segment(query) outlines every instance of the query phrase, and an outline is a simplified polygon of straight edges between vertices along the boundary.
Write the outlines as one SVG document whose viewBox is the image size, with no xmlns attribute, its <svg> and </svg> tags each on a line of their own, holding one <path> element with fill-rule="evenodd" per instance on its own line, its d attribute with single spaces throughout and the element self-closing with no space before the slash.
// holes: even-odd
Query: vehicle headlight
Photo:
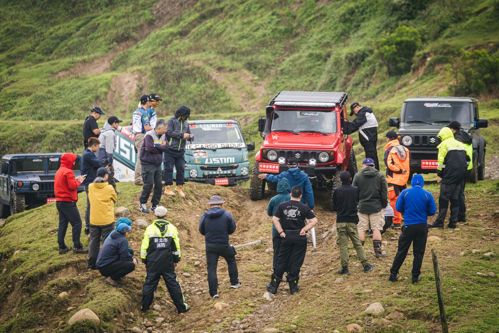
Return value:
<svg viewBox="0 0 499 333">
<path fill-rule="evenodd" d="M 401 141 L 404 146 L 410 146 L 413 142 L 413 140 L 411 136 L 405 135 L 407 136 L 403 136 Z"/>
<path fill-rule="evenodd" d="M 40 188 L 39 184 L 36 184 L 36 183 L 32 185 L 32 189 L 35 191 L 38 191 Z"/>
<path fill-rule="evenodd" d="M 242 167 L 241 170 L 241 175 L 245 176 L 249 174 L 249 169 L 246 167 Z"/>
<path fill-rule="evenodd" d="M 278 159 L 278 163 L 281 164 L 285 164 L 286 162 L 286 158 L 284 157 L 279 157 Z"/>
<path fill-rule="evenodd" d="M 316 159 L 312 158 L 310 159 L 309 160 L 309 165 L 311 166 L 315 166 L 317 163 Z"/>
<path fill-rule="evenodd" d="M 278 156 L 277 157 L 277 152 L 274 150 L 269 150 L 267 153 L 267 157 L 270 161 L 274 161 L 277 160 Z"/>
<path fill-rule="evenodd" d="M 318 157 L 319 161 L 322 163 L 324 163 L 328 161 L 329 159 L 329 154 L 326 152 L 321 152 Z"/>
<path fill-rule="evenodd" d="M 190 177 L 195 178 L 198 176 L 198 173 L 196 169 L 191 169 L 189 173 Z"/>
</svg>

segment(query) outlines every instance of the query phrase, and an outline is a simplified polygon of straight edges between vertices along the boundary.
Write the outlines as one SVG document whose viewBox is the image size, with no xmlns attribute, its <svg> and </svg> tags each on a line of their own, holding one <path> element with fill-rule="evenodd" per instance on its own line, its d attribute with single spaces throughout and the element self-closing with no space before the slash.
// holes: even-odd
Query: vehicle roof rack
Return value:
<svg viewBox="0 0 499 333">
<path fill-rule="evenodd" d="M 349 95 L 345 92 L 322 92 L 300 91 L 282 91 L 275 96 L 271 102 L 271 104 L 282 106 L 294 106 L 329 107 L 334 107 L 339 104 L 339 105 L 343 105 L 346 101 Z"/>
</svg>

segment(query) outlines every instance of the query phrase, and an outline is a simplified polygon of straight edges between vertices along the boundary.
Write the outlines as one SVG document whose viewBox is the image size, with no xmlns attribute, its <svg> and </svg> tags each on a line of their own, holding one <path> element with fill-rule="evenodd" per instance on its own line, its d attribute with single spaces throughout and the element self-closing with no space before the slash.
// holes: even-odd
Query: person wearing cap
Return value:
<svg viewBox="0 0 499 333">
<path fill-rule="evenodd" d="M 139 210 L 143 213 L 149 213 L 149 209 L 147 207 L 147 202 L 152 191 L 152 208 L 153 212 L 160 202 L 162 191 L 162 176 L 161 165 L 163 158 L 163 154 L 166 150 L 168 145 L 167 145 L 165 136 L 166 130 L 166 123 L 162 120 L 158 121 L 154 130 L 147 132 L 144 138 L 140 156 L 142 167 L 143 189 L 139 200 L 140 204 Z"/>
<path fill-rule="evenodd" d="M 153 129 L 150 124 L 150 120 L 147 111 L 150 105 L 150 100 L 149 95 L 142 95 L 140 98 L 140 102 L 138 108 L 133 112 L 132 119 L 132 132 L 134 135 L 134 143 L 137 154 L 136 158 L 135 169 L 135 177 L 134 181 L 135 185 L 143 185 L 142 176 L 142 171 L 141 167 L 140 154 L 142 146 L 145 133 Z"/>
<path fill-rule="evenodd" d="M 116 147 L 116 132 L 119 128 L 120 124 L 122 120 L 115 116 L 110 116 L 104 125 L 99 136 L 100 145 L 98 153 L 98 157 L 102 160 L 107 160 L 108 164 L 113 164 L 113 154 Z"/>
<path fill-rule="evenodd" d="M 96 137 L 91 137 L 88 141 L 88 146 L 85 150 L 82 156 L 81 169 L 81 174 L 86 176 L 82 184 L 84 185 L 87 198 L 87 206 L 85 214 L 85 234 L 89 235 L 90 215 L 90 204 L 88 194 L 89 189 L 89 185 L 95 180 L 98 168 L 108 165 L 107 160 L 100 160 L 96 155 L 99 149 L 100 142 Z"/>
<path fill-rule="evenodd" d="M 157 218 L 146 228 L 141 245 L 140 258 L 145 263 L 147 275 L 143 287 L 142 304 L 141 308 L 142 312 L 148 311 L 154 299 L 154 293 L 161 277 L 164 280 L 169 293 L 178 313 L 182 313 L 186 312 L 190 309 L 187 303 L 185 302 L 181 288 L 176 278 L 175 267 L 181 258 L 181 250 L 179 237 L 177 229 L 170 221 L 166 220 L 167 210 L 164 206 L 159 206 L 153 211 Z"/>
<path fill-rule="evenodd" d="M 302 170 L 298 166 L 297 160 L 290 158 L 288 161 L 288 170 L 284 171 L 277 175 L 262 173 L 257 176 L 262 180 L 265 180 L 272 183 L 278 183 L 280 179 L 285 178 L 287 179 L 291 188 L 298 186 L 300 187 L 303 194 L 302 197 L 301 202 L 308 205 L 312 210 L 315 205 L 313 189 L 311 182 L 307 174 Z"/>
<path fill-rule="evenodd" d="M 385 178 L 375 167 L 375 163 L 372 158 L 366 158 L 363 161 L 361 170 L 354 176 L 352 185 L 358 188 L 359 194 L 358 214 L 359 218 L 359 222 L 357 226 L 360 241 L 364 244 L 366 231 L 371 229 L 373 233 L 373 246 L 376 258 L 384 257 L 382 250 L 382 237 L 381 233 L 384 225 L 384 210 L 388 203 L 387 194 L 387 183 Z"/>
<path fill-rule="evenodd" d="M 165 187 L 164 194 L 170 196 L 174 196 L 175 192 L 172 187 L 173 185 L 173 171 L 175 166 L 176 174 L 176 191 L 180 197 L 185 198 L 185 193 L 183 190 L 184 181 L 185 161 L 184 155 L 187 141 L 191 141 L 193 137 L 190 131 L 188 120 L 191 110 L 186 106 L 182 106 L 177 109 L 174 116 L 168 120 L 166 136 L 169 145 L 164 155 L 164 175 Z"/>
<path fill-rule="evenodd" d="M 338 244 L 340 249 L 341 267 L 338 274 L 349 274 L 349 267 L 348 269 L 349 258 L 348 243 L 350 239 L 356 251 L 359 260 L 363 266 L 363 271 L 367 273 L 373 270 L 374 266 L 369 263 L 367 259 L 357 231 L 357 224 L 359 220 L 358 215 L 357 208 L 359 197 L 359 190 L 351 185 L 351 174 L 345 170 L 340 173 L 341 186 L 334 189 L 331 200 L 331 207 L 332 211 L 336 211 L 336 226 L 338 237 Z"/>
<path fill-rule="evenodd" d="M 379 164 L 376 146 L 377 144 L 377 133 L 378 123 L 372 109 L 365 106 L 361 106 L 358 102 L 353 102 L 350 107 L 351 111 L 350 115 L 351 117 L 354 113 L 357 117 L 351 122 L 346 121 L 344 124 L 344 130 L 346 134 L 350 134 L 358 130 L 359 132 L 359 140 L 364 149 L 366 158 L 370 158 L 373 159 L 375 168 L 379 171 Z"/>
<path fill-rule="evenodd" d="M 117 195 L 113 187 L 108 183 L 109 177 L 109 172 L 107 168 L 102 167 L 97 170 L 97 176 L 92 184 L 89 185 L 90 218 L 90 235 L 88 261 L 88 268 L 92 269 L 96 269 L 96 262 L 99 252 L 100 244 L 109 234 L 114 228 L 114 217 L 115 204 L 117 199 Z"/>
<path fill-rule="evenodd" d="M 75 177 L 73 170 L 79 157 L 75 154 L 69 153 L 63 153 L 60 159 L 60 168 L 55 172 L 54 183 L 54 192 L 56 200 L 56 206 L 59 217 L 59 221 L 57 237 L 58 241 L 59 254 L 66 254 L 69 250 L 65 243 L 65 237 L 68 226 L 71 223 L 72 229 L 73 252 L 77 253 L 87 253 L 80 240 L 82 224 L 80 214 L 77 207 L 78 196 L 77 189 L 83 182 L 86 177 L 82 175 Z"/>
<path fill-rule="evenodd" d="M 129 244 L 127 238 L 127 234 L 131 232 L 132 228 L 132 222 L 129 218 L 121 217 L 115 221 L 116 227 L 105 240 L 97 258 L 96 266 L 100 273 L 105 277 L 107 277 L 107 282 L 114 286 L 118 285 L 123 277 L 135 270 L 137 262 L 133 255 L 133 250 L 129 249 Z"/>
<path fill-rule="evenodd" d="M 85 119 L 83 126 L 83 140 L 85 150 L 88 146 L 88 139 L 91 137 L 98 138 L 101 132 L 98 126 L 97 121 L 104 113 L 100 107 L 95 106 L 91 110 L 89 115 Z"/>
<path fill-rule="evenodd" d="M 410 246 L 413 245 L 413 254 L 412 283 L 417 283 L 420 279 L 420 271 L 425 251 L 428 231 L 427 217 L 436 214 L 436 207 L 434 199 L 431 193 L 423 189 L 424 183 L 424 179 L 422 175 L 414 174 L 411 181 L 412 188 L 402 191 L 396 203 L 396 207 L 404 216 L 404 225 L 398 243 L 398 248 L 391 267 L 389 281 L 393 282 L 397 281 L 398 272 L 406 257 Z"/>
<path fill-rule="evenodd" d="M 452 121 L 448 126 L 454 134 L 454 138 L 465 146 L 468 161 L 467 174 L 468 176 L 473 169 L 473 151 L 472 138 L 469 133 L 462 129 L 461 124 L 457 121 Z M 466 210 L 465 193 L 466 177 L 463 179 L 461 191 L 459 197 L 459 205 L 458 222 L 466 222 Z"/>
<path fill-rule="evenodd" d="M 406 187 L 410 174 L 410 155 L 409 151 L 405 146 L 401 145 L 396 132 L 392 130 L 389 130 L 386 135 L 388 141 L 384 148 L 385 151 L 384 156 L 384 160 L 386 167 L 386 178 L 388 186 L 388 197 L 390 205 L 394 211 L 393 225 L 397 227 L 401 227 L 402 218 L 401 213 L 397 211 L 395 206 L 398 196 Z"/>
<path fill-rule="evenodd" d="M 279 205 L 273 217 L 273 223 L 279 235 L 282 239 L 279 251 L 276 270 L 272 275 L 270 283 L 267 286 L 267 291 L 273 294 L 276 294 L 284 273 L 286 270 L 288 272 L 287 277 L 290 293 L 294 294 L 299 291 L 298 280 L 299 282 L 299 274 L 306 255 L 307 245 L 306 233 L 317 224 L 317 219 L 313 210 L 306 205 L 301 203 L 302 192 L 300 186 L 294 186 L 291 191 L 291 200 L 283 203 Z"/>
<path fill-rule="evenodd" d="M 454 138 L 454 134 L 451 129 L 447 127 L 443 127 L 438 134 L 440 141 L 438 147 L 438 159 L 437 174 L 440 178 L 439 211 L 438 215 L 434 223 L 429 227 L 434 228 L 434 227 L 443 228 L 450 201 L 450 215 L 448 228 L 456 228 L 458 220 L 460 207 L 459 206 L 461 192 L 468 167 L 468 157 L 465 145 Z"/>
<path fill-rule="evenodd" d="M 291 199 L 290 194 L 291 188 L 289 182 L 286 178 L 281 178 L 277 185 L 277 194 L 271 198 L 267 207 L 267 212 L 268 216 L 273 217 L 278 207 L 281 203 L 289 201 Z M 277 262 L 281 240 L 281 238 L 278 233 L 273 223 L 272 224 L 272 233 L 273 255 L 273 272 L 277 271 L 276 270 Z"/>
<path fill-rule="evenodd" d="M 240 287 L 237 265 L 235 256 L 236 252 L 235 248 L 229 244 L 229 235 L 234 233 L 236 229 L 236 223 L 231 213 L 221 208 L 225 201 L 218 195 L 213 195 L 208 202 L 209 208 L 201 217 L 199 225 L 199 231 L 205 238 L 205 243 L 207 264 L 209 293 L 212 298 L 219 298 L 218 289 L 217 266 L 219 258 L 223 257 L 227 263 L 231 288 L 236 289 Z"/>
<path fill-rule="evenodd" d="M 155 93 L 151 93 L 150 95 L 149 93 L 150 104 L 148 110 L 147 108 L 147 112 L 151 128 L 155 128 L 156 127 L 157 119 L 157 114 L 155 109 L 159 104 L 159 102 L 163 100 L 162 99 L 159 95 Z"/>
</svg>

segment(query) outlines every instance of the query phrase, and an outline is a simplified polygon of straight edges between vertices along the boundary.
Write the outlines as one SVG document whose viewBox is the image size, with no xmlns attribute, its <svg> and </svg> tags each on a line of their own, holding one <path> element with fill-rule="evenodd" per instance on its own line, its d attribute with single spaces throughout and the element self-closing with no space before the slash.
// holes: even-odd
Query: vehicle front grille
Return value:
<svg viewBox="0 0 499 333">
<path fill-rule="evenodd" d="M 232 164 L 234 165 L 218 166 L 205 166 L 207 165 L 200 166 L 200 169 L 204 171 L 217 171 L 220 169 L 224 171 L 229 170 L 237 169 L 238 165 L 236 164 Z"/>
<path fill-rule="evenodd" d="M 41 182 L 40 184 L 39 182 L 40 188 L 39 192 L 54 192 L 54 183 L 52 182 Z"/>
<path fill-rule="evenodd" d="M 318 155 L 321 153 L 317 151 L 311 151 L 291 150 L 278 150 L 277 153 L 278 157 L 282 157 L 286 158 L 286 161 L 291 158 L 295 159 L 299 162 L 308 162 L 311 158 L 318 160 Z"/>
<path fill-rule="evenodd" d="M 416 146 L 425 146 L 436 147 L 438 144 L 438 140 L 436 135 L 412 135 L 413 141 L 413 145 Z"/>
</svg>

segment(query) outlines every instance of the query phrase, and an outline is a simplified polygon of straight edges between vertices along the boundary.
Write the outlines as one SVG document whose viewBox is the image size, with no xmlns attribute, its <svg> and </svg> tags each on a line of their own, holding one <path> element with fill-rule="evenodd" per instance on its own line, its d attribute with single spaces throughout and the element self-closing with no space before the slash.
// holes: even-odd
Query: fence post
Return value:
<svg viewBox="0 0 499 333">
<path fill-rule="evenodd" d="M 441 287 L 441 283 L 440 274 L 437 256 L 435 251 L 436 250 L 432 249 L 432 255 L 433 265 L 435 277 L 436 288 L 438 299 L 439 308 L 441 325 L 442 325 L 442 332 L 444 333 L 448 333 L 448 325 L 445 313 L 444 304 Z"/>
</svg>

